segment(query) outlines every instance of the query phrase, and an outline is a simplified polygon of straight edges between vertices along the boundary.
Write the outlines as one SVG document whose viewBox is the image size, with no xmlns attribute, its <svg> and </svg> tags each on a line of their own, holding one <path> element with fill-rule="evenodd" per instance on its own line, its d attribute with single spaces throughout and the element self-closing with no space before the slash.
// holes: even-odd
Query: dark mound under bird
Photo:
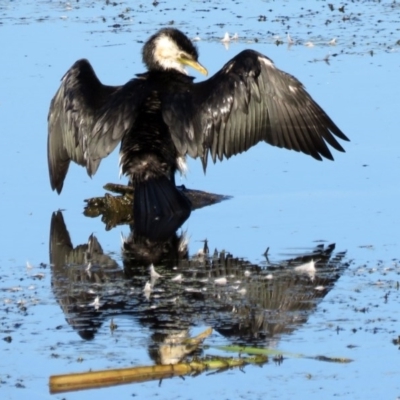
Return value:
<svg viewBox="0 0 400 400">
<path fill-rule="evenodd" d="M 51 102 L 48 118 L 48 162 L 51 187 L 60 194 L 71 160 L 85 167 L 90 177 L 96 172 L 102 159 L 112 152 L 120 141 L 120 168 L 135 188 L 134 213 L 135 228 L 146 231 L 154 219 L 178 215 L 184 220 L 190 215 L 191 204 L 175 185 L 175 171 L 185 172 L 185 156 L 200 157 L 205 171 L 209 155 L 214 162 L 243 152 L 261 141 L 280 147 L 301 152 L 320 160 L 324 157 L 333 160 L 328 144 L 338 151 L 345 151 L 336 139 L 349 140 L 306 91 L 303 86 L 295 77 L 278 69 L 269 58 L 254 50 L 244 50 L 229 61 L 215 75 L 204 81 L 195 83 L 194 78 L 187 75 L 185 67 L 189 66 L 206 75 L 207 71 L 198 61 L 198 51 L 191 41 L 179 30 L 165 27 L 155 34 L 145 43 L 142 53 L 147 72 L 139 74 L 122 86 L 106 86 L 99 81 L 90 63 L 84 59 L 79 60 L 65 73 L 59 88 Z"/>
</svg>

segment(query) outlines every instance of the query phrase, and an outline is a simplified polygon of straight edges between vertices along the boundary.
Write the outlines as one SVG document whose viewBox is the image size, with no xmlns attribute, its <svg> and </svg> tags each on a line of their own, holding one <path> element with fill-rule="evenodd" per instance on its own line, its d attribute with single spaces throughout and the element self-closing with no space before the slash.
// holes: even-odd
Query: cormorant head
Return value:
<svg viewBox="0 0 400 400">
<path fill-rule="evenodd" d="M 147 41 L 143 48 L 143 61 L 149 70 L 164 70 L 173 69 L 186 74 L 185 66 L 190 66 L 195 69 L 204 74 L 207 75 L 207 71 L 198 61 L 198 51 L 189 38 L 180 31 L 173 28 L 165 28 L 160 30 Z"/>
</svg>

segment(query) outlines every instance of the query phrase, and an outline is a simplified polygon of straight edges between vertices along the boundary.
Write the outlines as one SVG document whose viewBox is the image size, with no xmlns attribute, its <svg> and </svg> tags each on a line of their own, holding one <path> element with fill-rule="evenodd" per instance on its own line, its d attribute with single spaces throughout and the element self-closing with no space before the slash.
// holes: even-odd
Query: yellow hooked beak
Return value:
<svg viewBox="0 0 400 400">
<path fill-rule="evenodd" d="M 181 64 L 189 66 L 193 68 L 203 74 L 207 76 L 208 74 L 208 72 L 206 68 L 204 67 L 198 62 L 192 59 L 189 59 L 183 55 L 178 59 Z"/>
</svg>

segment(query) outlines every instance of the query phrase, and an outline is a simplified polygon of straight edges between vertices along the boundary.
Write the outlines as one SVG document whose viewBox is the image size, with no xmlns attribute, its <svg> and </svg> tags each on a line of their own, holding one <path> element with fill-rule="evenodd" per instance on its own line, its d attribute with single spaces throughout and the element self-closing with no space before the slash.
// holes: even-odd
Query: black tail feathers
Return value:
<svg viewBox="0 0 400 400">
<path fill-rule="evenodd" d="M 145 236 L 153 240 L 163 240 L 174 234 L 177 230 L 189 216 L 191 212 L 191 203 L 166 176 L 155 178 L 141 182 L 135 183 L 134 202 L 134 223 L 136 235 Z"/>
</svg>

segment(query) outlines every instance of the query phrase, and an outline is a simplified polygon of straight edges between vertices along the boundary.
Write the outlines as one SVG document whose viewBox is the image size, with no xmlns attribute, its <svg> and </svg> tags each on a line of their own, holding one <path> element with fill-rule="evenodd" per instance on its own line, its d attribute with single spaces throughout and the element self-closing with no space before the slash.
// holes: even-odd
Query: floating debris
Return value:
<svg viewBox="0 0 400 400">
<path fill-rule="evenodd" d="M 226 285 L 227 283 L 227 279 L 226 277 L 222 277 L 220 278 L 216 278 L 214 281 L 215 284 L 218 285 Z"/>
<path fill-rule="evenodd" d="M 185 287 L 184 289 L 186 292 L 193 293 L 201 293 L 202 291 L 196 288 L 189 287 Z"/>
<path fill-rule="evenodd" d="M 247 292 L 246 288 L 242 288 L 238 290 L 237 289 L 237 293 L 241 294 L 242 295 L 246 294 Z"/>
<path fill-rule="evenodd" d="M 153 264 L 151 264 L 149 268 L 150 274 L 151 279 L 154 279 L 155 280 L 163 276 L 156 272 L 156 271 Z"/>
<path fill-rule="evenodd" d="M 148 293 L 150 293 L 152 291 L 152 287 L 150 282 L 148 281 L 147 281 L 144 287 L 143 292 Z"/>
<path fill-rule="evenodd" d="M 224 36 L 221 40 L 221 42 L 225 43 L 229 43 L 230 41 L 230 37 L 228 32 L 226 32 Z"/>
<path fill-rule="evenodd" d="M 314 260 L 311 260 L 311 261 L 300 265 L 294 268 L 295 271 L 301 273 L 305 273 L 309 274 L 311 273 L 315 274 L 316 269 Z"/>
<path fill-rule="evenodd" d="M 99 310 L 100 306 L 100 297 L 98 296 L 97 295 L 93 302 L 88 304 L 89 306 L 93 306 L 96 310 Z"/>
<path fill-rule="evenodd" d="M 314 281 L 316 275 L 316 271 L 315 264 L 314 260 L 311 260 L 311 261 L 298 266 L 294 268 L 295 272 L 307 275 L 311 280 L 312 281 Z"/>
<path fill-rule="evenodd" d="M 113 318 L 111 318 L 110 325 L 110 331 L 112 332 L 117 329 L 118 325 L 114 323 L 114 322 Z"/>
<path fill-rule="evenodd" d="M 89 262 L 85 270 L 85 271 L 87 274 L 90 279 L 91 277 L 91 272 L 92 264 L 93 263 Z"/>
<path fill-rule="evenodd" d="M 171 281 L 176 282 L 182 282 L 183 279 L 182 274 L 179 274 L 177 275 L 171 279 Z"/>
</svg>

